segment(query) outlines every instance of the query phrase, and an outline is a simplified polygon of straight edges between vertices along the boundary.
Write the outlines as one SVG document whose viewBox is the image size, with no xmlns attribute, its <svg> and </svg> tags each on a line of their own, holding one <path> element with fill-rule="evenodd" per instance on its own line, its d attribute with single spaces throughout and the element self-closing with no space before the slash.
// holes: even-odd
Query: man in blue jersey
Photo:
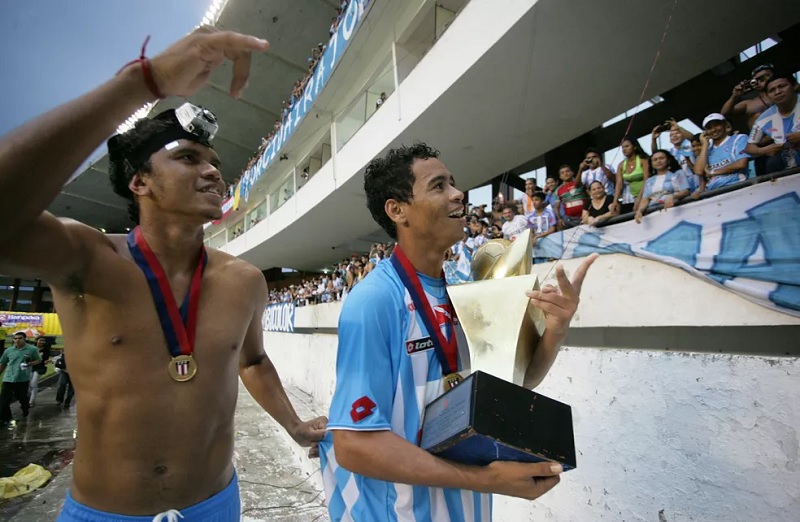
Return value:
<svg viewBox="0 0 800 522">
<path fill-rule="evenodd" d="M 725 116 L 718 113 L 712 113 L 703 120 L 703 127 L 705 132 L 701 134 L 701 150 L 694 167 L 695 174 L 701 177 L 701 185 L 698 192 L 708 191 L 731 185 L 747 179 L 749 156 L 745 151 L 747 143 L 747 136 L 742 134 L 728 135 Z"/>
<path fill-rule="evenodd" d="M 491 521 L 491 492 L 534 500 L 559 483 L 560 464 L 496 462 L 484 467 L 468 466 L 440 459 L 418 447 L 424 407 L 446 390 L 444 386 L 457 372 L 463 377 L 469 372 L 467 347 L 447 296 L 442 271 L 444 252 L 461 237 L 465 225 L 463 193 L 455 188 L 453 176 L 438 159 L 438 152 L 422 143 L 389 151 L 385 157 L 373 160 L 366 169 L 365 186 L 370 214 L 391 237 L 399 241 L 391 259 L 377 267 L 350 295 L 340 314 L 336 388 L 330 411 L 329 431 L 320 446 L 323 476 L 330 515 L 334 521 Z M 556 271 L 560 290 L 548 286 L 540 292 L 528 292 L 531 301 L 547 313 L 546 332 L 538 343 L 523 385 L 531 389 L 541 382 L 553 364 L 577 305 L 583 278 L 595 257 L 590 257 L 577 271 L 571 283 L 560 266 Z"/>
<path fill-rule="evenodd" d="M 774 76 L 768 81 L 766 89 L 772 99 L 774 104 L 760 115 L 753 125 L 746 150 L 750 154 L 754 156 L 770 156 L 767 161 L 766 172 L 773 172 L 800 166 L 800 103 L 798 103 L 800 96 L 796 91 L 797 81 L 792 74 Z"/>
</svg>

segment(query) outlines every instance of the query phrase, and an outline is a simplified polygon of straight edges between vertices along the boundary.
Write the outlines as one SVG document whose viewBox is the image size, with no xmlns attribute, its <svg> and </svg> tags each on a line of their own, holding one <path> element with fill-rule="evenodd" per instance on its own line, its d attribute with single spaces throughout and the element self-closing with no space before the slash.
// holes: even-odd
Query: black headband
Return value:
<svg viewBox="0 0 800 522">
<path fill-rule="evenodd" d="M 159 150 L 167 144 L 182 139 L 184 139 L 212 148 L 210 142 L 184 130 L 181 126 L 175 125 L 167 128 L 153 135 L 134 150 L 125 155 L 124 159 L 130 166 L 133 170 L 137 170 L 149 159 L 151 155 Z M 117 140 L 118 136 L 114 136 L 108 142 L 109 152 L 117 148 Z"/>
</svg>

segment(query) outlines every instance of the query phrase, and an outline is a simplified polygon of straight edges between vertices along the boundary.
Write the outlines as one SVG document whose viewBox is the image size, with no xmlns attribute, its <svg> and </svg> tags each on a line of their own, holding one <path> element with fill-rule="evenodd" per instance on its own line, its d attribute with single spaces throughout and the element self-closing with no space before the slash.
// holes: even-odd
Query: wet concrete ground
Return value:
<svg viewBox="0 0 800 522">
<path fill-rule="evenodd" d="M 305 456 L 305 450 L 294 444 L 282 428 L 263 411 L 240 384 L 239 398 L 235 420 L 235 444 L 234 461 L 239 475 L 243 522 L 279 521 L 284 522 L 320 522 L 328 520 L 321 484 L 318 459 L 310 460 Z M 26 495 L 0 503 L 0 522 L 45 522 L 55 520 L 70 482 L 74 444 L 76 433 L 74 403 L 71 411 L 65 411 L 55 404 L 55 380 L 40 388 L 36 407 L 32 409 L 29 418 L 0 430 L 0 476 L 9 476 L 30 463 L 41 464 L 53 473 L 53 478 L 44 488 Z M 300 416 L 306 418 L 322 414 L 301 391 L 288 388 L 287 392 Z M 15 418 L 22 418 L 19 406 L 14 404 L 11 411 Z"/>
</svg>

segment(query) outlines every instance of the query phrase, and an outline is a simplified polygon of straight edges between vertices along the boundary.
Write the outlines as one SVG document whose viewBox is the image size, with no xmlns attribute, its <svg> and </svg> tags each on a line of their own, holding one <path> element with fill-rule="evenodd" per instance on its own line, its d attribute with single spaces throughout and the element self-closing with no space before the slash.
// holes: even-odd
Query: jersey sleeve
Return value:
<svg viewBox="0 0 800 522">
<path fill-rule="evenodd" d="M 763 138 L 765 134 L 764 130 L 762 127 L 763 123 L 758 119 L 753 126 L 749 135 L 748 139 L 748 143 L 758 144 Z"/>
<path fill-rule="evenodd" d="M 733 153 L 734 161 L 746 158 L 750 159 L 750 155 L 745 152 L 745 147 L 747 146 L 748 140 L 744 134 L 740 134 L 736 136 L 733 149 Z"/>
<path fill-rule="evenodd" d="M 375 285 L 360 283 L 348 297 L 341 311 L 338 329 L 338 346 L 336 372 L 336 386 L 331 405 L 327 429 L 338 429 L 371 431 L 391 429 L 391 420 L 394 392 L 397 380 L 397 368 L 392 363 L 392 350 L 401 348 L 392 345 L 398 337 L 399 320 L 397 307 L 387 289 Z"/>
<path fill-rule="evenodd" d="M 675 187 L 675 192 L 678 192 L 686 190 L 690 190 L 689 184 L 687 179 L 682 170 L 674 173 L 675 177 L 673 182 Z"/>
</svg>

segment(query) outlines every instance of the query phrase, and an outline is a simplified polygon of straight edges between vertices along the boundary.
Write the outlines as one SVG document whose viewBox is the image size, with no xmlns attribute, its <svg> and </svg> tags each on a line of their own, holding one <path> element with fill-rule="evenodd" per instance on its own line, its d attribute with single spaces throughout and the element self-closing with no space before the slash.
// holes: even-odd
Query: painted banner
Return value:
<svg viewBox="0 0 800 522">
<path fill-rule="evenodd" d="M 534 249 L 534 257 L 538 259 L 566 259 L 587 256 L 594 252 L 602 254 L 621 253 L 663 262 L 709 280 L 762 305 L 800 317 L 800 174 L 793 174 L 713 197 L 644 216 L 641 224 L 630 221 L 599 228 L 582 226 L 554 234 L 540 240 Z"/>
<path fill-rule="evenodd" d="M 310 110 L 316 98 L 329 79 L 353 37 L 363 17 L 370 0 L 351 0 L 343 14 L 336 33 L 332 36 L 326 48 L 311 77 L 306 84 L 302 98 L 296 101 L 292 109 L 287 116 L 283 119 L 281 128 L 269 143 L 256 164 L 245 172 L 237 188 L 240 192 L 241 197 L 244 201 L 248 200 L 250 190 L 272 163 L 282 147 L 292 135 L 303 119 Z"/>
<path fill-rule="evenodd" d="M 294 329 L 295 307 L 293 302 L 289 303 L 284 303 L 274 304 L 266 306 L 262 318 L 262 329 L 265 331 L 294 333 Z"/>
<path fill-rule="evenodd" d="M 10 312 L 0 312 L 0 322 L 6 327 L 12 328 L 18 325 L 25 325 L 35 327 L 39 327 L 43 326 L 44 320 L 43 314 L 33 314 Z"/>
</svg>

